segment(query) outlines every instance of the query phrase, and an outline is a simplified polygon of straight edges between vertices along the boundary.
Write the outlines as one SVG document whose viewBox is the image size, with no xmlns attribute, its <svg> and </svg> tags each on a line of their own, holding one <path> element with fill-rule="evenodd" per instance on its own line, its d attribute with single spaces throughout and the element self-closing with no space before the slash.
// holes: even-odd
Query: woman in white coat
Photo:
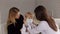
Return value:
<svg viewBox="0 0 60 34">
<path fill-rule="evenodd" d="M 41 31 L 41 34 L 59 34 L 59 29 L 57 25 L 53 19 L 47 14 L 47 11 L 45 7 L 43 6 L 39 6 L 34 10 L 37 20 L 41 21 L 40 22 L 40 23 L 36 28 L 29 30 L 30 34 L 34 34 L 32 33 L 36 34 L 39 34 Z"/>
</svg>

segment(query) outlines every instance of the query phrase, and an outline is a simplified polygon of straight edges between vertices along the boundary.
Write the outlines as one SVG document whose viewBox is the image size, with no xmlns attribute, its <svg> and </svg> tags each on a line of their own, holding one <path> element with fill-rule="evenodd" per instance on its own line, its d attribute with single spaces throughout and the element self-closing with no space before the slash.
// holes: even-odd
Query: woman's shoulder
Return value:
<svg viewBox="0 0 60 34">
<path fill-rule="evenodd" d="M 40 21 L 40 25 L 43 25 L 48 26 L 48 25 L 47 21 Z"/>
<path fill-rule="evenodd" d="M 40 21 L 40 23 L 44 23 L 44 24 L 48 22 L 46 21 Z"/>
<path fill-rule="evenodd" d="M 8 27 L 10 27 L 14 26 L 14 24 L 9 24 Z"/>
</svg>

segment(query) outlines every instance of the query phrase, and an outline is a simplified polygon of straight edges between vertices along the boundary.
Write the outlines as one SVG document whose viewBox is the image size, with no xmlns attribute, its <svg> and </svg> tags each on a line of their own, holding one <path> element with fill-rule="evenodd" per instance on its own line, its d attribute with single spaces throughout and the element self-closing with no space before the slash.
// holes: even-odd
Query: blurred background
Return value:
<svg viewBox="0 0 60 34">
<path fill-rule="evenodd" d="M 48 11 L 48 14 L 53 17 L 56 22 L 59 26 L 60 28 L 60 0 L 0 0 L 0 34 L 7 34 L 6 27 L 6 23 L 8 15 L 9 10 L 11 7 L 15 7 L 19 8 L 22 15 L 23 15 L 27 12 L 29 11 L 33 13 L 35 7 L 39 6 L 37 5 L 42 5 L 46 7 Z"/>
</svg>

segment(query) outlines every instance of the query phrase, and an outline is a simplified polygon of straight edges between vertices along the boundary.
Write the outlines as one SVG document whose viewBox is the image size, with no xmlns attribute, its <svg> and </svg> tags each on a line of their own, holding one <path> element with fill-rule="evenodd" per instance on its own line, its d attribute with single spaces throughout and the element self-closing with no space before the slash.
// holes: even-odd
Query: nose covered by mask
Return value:
<svg viewBox="0 0 60 34">
<path fill-rule="evenodd" d="M 26 21 L 28 23 L 32 23 L 33 21 L 33 19 L 31 19 L 27 18 Z"/>
<path fill-rule="evenodd" d="M 26 27 L 29 29 L 27 30 L 31 29 L 31 24 L 33 23 L 33 19 L 31 19 L 27 18 L 26 21 Z"/>
<path fill-rule="evenodd" d="M 33 24 L 33 19 L 28 19 L 30 18 L 26 19 L 27 24 L 26 25 L 28 28 L 28 30 L 32 28 L 33 28 L 37 27 Z"/>
</svg>

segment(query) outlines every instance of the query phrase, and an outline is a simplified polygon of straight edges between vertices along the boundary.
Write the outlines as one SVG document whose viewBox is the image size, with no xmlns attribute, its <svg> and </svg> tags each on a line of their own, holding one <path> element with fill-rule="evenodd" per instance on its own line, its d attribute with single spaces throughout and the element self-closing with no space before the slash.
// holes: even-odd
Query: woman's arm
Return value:
<svg viewBox="0 0 60 34">
<path fill-rule="evenodd" d="M 23 23 L 24 18 L 21 14 L 18 20 L 17 18 L 16 21 L 18 25 L 17 24 L 18 29 L 21 29 L 23 26 L 24 21 Z"/>
<path fill-rule="evenodd" d="M 39 25 L 37 27 L 30 30 L 28 31 L 31 33 L 40 33 L 42 31 L 47 29 L 47 23 L 45 21 L 41 21 Z"/>
</svg>

